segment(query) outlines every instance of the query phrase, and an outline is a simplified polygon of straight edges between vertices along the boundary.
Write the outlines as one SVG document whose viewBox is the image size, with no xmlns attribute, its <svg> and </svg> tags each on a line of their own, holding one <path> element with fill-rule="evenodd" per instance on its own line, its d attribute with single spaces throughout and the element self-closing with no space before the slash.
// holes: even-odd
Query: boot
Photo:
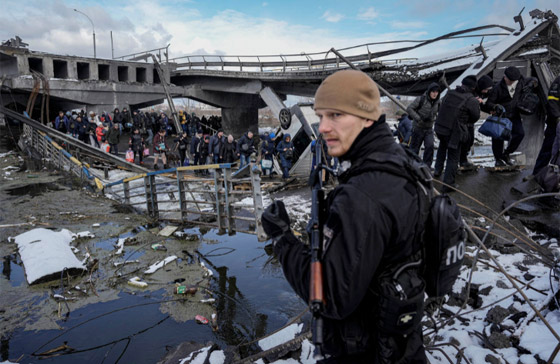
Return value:
<svg viewBox="0 0 560 364">
<path fill-rule="evenodd" d="M 154 170 L 158 170 L 159 168 L 157 164 L 154 164 L 153 170 L 154 168 Z"/>
</svg>

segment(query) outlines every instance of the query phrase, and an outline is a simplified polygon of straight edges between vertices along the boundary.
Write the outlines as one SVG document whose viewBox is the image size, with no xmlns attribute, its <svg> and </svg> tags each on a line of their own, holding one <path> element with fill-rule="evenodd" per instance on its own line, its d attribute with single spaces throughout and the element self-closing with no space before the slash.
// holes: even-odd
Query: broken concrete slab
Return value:
<svg viewBox="0 0 560 364">
<path fill-rule="evenodd" d="M 19 253 L 23 262 L 28 283 L 31 284 L 55 278 L 60 275 L 63 270 L 76 270 L 85 271 L 86 267 L 75 256 L 70 246 L 70 242 L 74 239 L 74 234 L 65 228 L 58 232 L 42 228 L 37 228 L 16 236 L 14 240 L 18 247 Z"/>
</svg>

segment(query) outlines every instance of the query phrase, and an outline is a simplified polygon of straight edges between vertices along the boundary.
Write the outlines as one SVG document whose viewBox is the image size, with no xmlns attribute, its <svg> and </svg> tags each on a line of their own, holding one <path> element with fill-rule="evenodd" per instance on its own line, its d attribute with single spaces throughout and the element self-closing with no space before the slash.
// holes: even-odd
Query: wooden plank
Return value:
<svg viewBox="0 0 560 364">
<path fill-rule="evenodd" d="M 157 234 L 160 236 L 168 237 L 170 236 L 179 228 L 178 226 L 170 225 L 168 225 Z"/>
</svg>

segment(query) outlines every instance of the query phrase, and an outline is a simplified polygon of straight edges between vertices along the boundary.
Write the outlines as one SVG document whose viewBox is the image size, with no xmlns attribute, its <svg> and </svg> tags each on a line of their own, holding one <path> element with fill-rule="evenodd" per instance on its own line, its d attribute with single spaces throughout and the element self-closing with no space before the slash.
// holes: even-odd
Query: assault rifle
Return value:
<svg viewBox="0 0 560 364">
<path fill-rule="evenodd" d="M 317 361 L 323 358 L 322 352 L 323 336 L 323 320 L 322 315 L 325 303 L 325 299 L 323 291 L 323 270 L 321 261 L 323 253 L 323 218 L 325 210 L 324 193 L 322 182 L 323 170 L 333 173 L 332 169 L 323 164 L 323 140 L 321 135 L 316 141 L 314 154 L 316 163 L 316 169 L 311 173 L 310 183 L 312 190 L 312 196 L 310 230 L 311 240 L 310 244 L 311 250 L 311 267 L 310 288 L 309 307 L 312 314 L 312 341 L 315 347 L 314 357 Z"/>
</svg>

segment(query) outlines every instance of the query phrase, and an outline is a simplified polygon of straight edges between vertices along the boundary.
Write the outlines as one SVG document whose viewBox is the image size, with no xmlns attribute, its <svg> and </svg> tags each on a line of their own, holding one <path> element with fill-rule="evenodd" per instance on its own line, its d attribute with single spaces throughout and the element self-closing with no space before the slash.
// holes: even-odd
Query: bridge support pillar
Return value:
<svg viewBox="0 0 560 364">
<path fill-rule="evenodd" d="M 231 134 L 237 139 L 250 130 L 256 135 L 258 135 L 258 107 L 236 107 L 234 108 L 221 108 L 222 120 L 222 124 L 224 127 L 224 132 L 226 135 Z"/>
</svg>

